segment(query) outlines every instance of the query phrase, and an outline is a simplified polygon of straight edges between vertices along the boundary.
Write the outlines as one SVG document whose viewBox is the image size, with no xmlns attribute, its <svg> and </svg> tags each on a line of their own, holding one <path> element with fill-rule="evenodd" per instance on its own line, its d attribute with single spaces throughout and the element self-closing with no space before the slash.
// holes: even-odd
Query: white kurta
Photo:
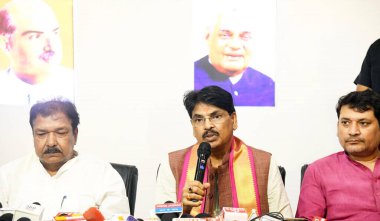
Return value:
<svg viewBox="0 0 380 221">
<path fill-rule="evenodd" d="M 75 101 L 75 76 L 73 70 L 61 67 L 55 70 L 44 82 L 38 84 L 32 85 L 25 82 L 19 79 L 14 73 L 11 69 L 4 71 L 0 72 L 0 104 L 21 105 L 32 105 L 38 101 L 43 100 L 47 100 L 58 97 L 63 97 L 73 102 Z"/>
<path fill-rule="evenodd" d="M 119 174 L 114 170 L 110 164 L 93 158 L 78 156 L 64 164 L 54 176 L 49 175 L 40 162 L 37 156 L 33 153 L 25 157 L 18 159 L 0 167 L 0 201 L 4 207 L 17 209 L 27 204 L 38 202 L 45 208 L 43 215 L 43 220 L 50 220 L 59 212 L 80 212 L 82 213 L 90 207 L 95 206 L 99 208 L 102 213 L 106 218 L 116 213 L 129 213 L 129 205 L 124 184 Z"/>
</svg>

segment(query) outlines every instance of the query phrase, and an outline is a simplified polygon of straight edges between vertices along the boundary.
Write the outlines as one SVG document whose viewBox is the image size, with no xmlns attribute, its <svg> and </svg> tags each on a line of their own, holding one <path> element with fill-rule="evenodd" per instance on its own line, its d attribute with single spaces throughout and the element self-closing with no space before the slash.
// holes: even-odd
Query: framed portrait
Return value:
<svg viewBox="0 0 380 221">
<path fill-rule="evenodd" d="M 216 85 L 230 92 L 233 97 L 236 106 L 275 106 L 275 35 L 276 13 L 276 0 L 263 1 L 255 0 L 238 0 L 234 1 L 220 0 L 193 0 L 193 32 L 194 88 L 197 90 L 210 85 Z"/>
<path fill-rule="evenodd" d="M 0 95 L 0 105 L 4 104 L 15 105 L 30 105 L 40 100 L 44 100 L 59 97 L 73 101 L 75 101 L 76 78 L 74 69 L 73 0 L 0 0 Z"/>
</svg>

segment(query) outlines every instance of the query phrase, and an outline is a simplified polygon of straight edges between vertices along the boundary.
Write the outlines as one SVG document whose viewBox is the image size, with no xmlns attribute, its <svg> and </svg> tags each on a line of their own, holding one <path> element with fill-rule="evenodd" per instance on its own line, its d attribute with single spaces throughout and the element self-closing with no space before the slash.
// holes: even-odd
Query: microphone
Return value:
<svg viewBox="0 0 380 221">
<path fill-rule="evenodd" d="M 12 220 L 14 212 L 15 212 L 15 209 L 9 208 L 4 208 L 1 202 L 0 202 L 0 221 L 5 221 L 3 220 L 1 218 L 3 217 L 3 219 L 6 218 L 4 219 L 8 219 L 10 214 L 11 216 L 12 214 L 11 220 Z M 6 215 L 4 214 L 9 214 L 7 215 L 4 218 L 3 215 Z"/>
<path fill-rule="evenodd" d="M 30 221 L 32 220 L 26 217 L 22 217 L 17 220 L 18 221 Z"/>
<path fill-rule="evenodd" d="M 204 213 L 200 213 L 196 215 L 195 218 L 211 218 L 212 216 L 210 214 Z"/>
<path fill-rule="evenodd" d="M 226 221 L 247 221 L 248 217 L 248 213 L 247 215 L 245 208 L 239 208 L 227 207 L 223 207 L 222 211 L 223 213 L 223 220 Z"/>
<path fill-rule="evenodd" d="M 204 175 L 208 158 L 211 154 L 211 148 L 210 144 L 206 142 L 202 142 L 199 146 L 197 151 L 198 159 L 196 169 L 195 176 L 194 180 L 196 180 L 202 183 L 203 183 Z"/>
<path fill-rule="evenodd" d="M 167 201 L 163 204 L 157 204 L 155 207 L 155 211 L 156 215 L 160 218 L 161 221 L 172 221 L 173 218 L 178 218 L 183 211 L 182 203 L 174 203 L 171 201 Z"/>
<path fill-rule="evenodd" d="M 83 217 L 88 221 L 104 221 L 105 219 L 101 212 L 95 207 L 91 207 L 83 213 Z"/>
<path fill-rule="evenodd" d="M 16 209 L 13 216 L 13 221 L 41 221 L 42 219 L 42 214 L 44 210 L 44 206 L 43 208 L 40 204 L 41 203 L 35 202 L 34 203 L 25 205 L 20 209 Z"/>
<path fill-rule="evenodd" d="M 183 214 L 182 214 L 180 218 L 193 218 L 195 217 L 189 214 L 185 213 Z"/>
<path fill-rule="evenodd" d="M 207 161 L 209 157 L 211 154 L 211 148 L 210 144 L 206 142 L 202 142 L 199 146 L 197 152 L 198 157 L 195 175 L 194 180 L 196 180 L 200 182 L 201 183 L 203 183 L 205 170 L 206 168 Z M 198 200 L 194 199 L 190 200 L 193 202 L 198 202 Z"/>
<path fill-rule="evenodd" d="M 0 216 L 0 221 L 12 221 L 13 219 L 13 214 L 11 213 L 6 213 Z"/>
</svg>

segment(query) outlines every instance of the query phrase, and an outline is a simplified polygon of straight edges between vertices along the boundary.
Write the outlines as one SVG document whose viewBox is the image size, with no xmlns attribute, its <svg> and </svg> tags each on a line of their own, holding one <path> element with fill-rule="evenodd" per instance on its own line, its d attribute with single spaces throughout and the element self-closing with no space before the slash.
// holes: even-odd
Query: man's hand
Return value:
<svg viewBox="0 0 380 221">
<path fill-rule="evenodd" d="M 190 213 L 192 207 L 197 207 L 201 205 L 203 197 L 205 196 L 206 192 L 206 190 L 210 187 L 210 183 L 205 183 L 203 184 L 198 181 L 191 181 L 183 188 L 182 193 L 182 197 L 183 209 L 184 213 Z"/>
</svg>

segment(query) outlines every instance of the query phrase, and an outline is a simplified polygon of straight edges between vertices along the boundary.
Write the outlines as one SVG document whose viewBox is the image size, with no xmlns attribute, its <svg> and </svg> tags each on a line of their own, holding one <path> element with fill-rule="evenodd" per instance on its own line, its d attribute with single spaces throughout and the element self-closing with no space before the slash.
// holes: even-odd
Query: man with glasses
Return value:
<svg viewBox="0 0 380 221">
<path fill-rule="evenodd" d="M 277 166 L 270 153 L 248 146 L 241 140 L 233 135 L 233 131 L 238 127 L 236 114 L 231 94 L 218 86 L 209 86 L 197 91 L 191 91 L 184 95 L 184 104 L 190 117 L 194 135 L 198 143 L 187 148 L 169 153 L 167 162 L 162 163 L 157 177 L 156 202 L 161 203 L 169 201 L 182 202 L 184 207 L 184 212 L 194 216 L 200 213 L 206 213 L 214 216 L 218 216 L 223 207 L 234 207 L 245 208 L 249 214 L 254 208 L 259 215 L 271 212 L 281 212 L 284 217 L 292 217 L 291 207 Z M 197 149 L 201 142 L 208 142 L 211 146 L 211 154 L 207 162 L 204 182 L 194 181 L 194 177 L 197 161 Z"/>
</svg>

